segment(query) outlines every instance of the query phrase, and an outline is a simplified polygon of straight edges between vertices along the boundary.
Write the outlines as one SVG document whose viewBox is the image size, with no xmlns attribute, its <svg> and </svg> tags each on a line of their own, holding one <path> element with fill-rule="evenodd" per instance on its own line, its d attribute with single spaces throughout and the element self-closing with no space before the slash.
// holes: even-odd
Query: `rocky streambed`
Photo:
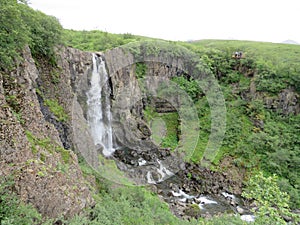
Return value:
<svg viewBox="0 0 300 225">
<path fill-rule="evenodd" d="M 182 161 L 179 156 L 172 153 L 167 149 L 153 149 L 149 151 L 135 150 L 127 148 L 123 148 L 115 151 L 113 156 L 117 163 L 118 167 L 137 183 L 143 185 L 151 185 L 152 189 L 167 203 L 174 214 L 178 217 L 186 219 L 204 217 L 209 218 L 215 215 L 228 214 L 233 214 L 240 215 L 243 220 L 248 221 L 255 220 L 251 213 L 249 204 L 240 196 L 242 188 L 242 180 L 243 176 L 242 171 L 238 171 L 237 168 L 228 168 L 230 164 L 229 159 L 221 163 L 221 167 L 227 168 L 224 172 L 214 171 L 196 164 L 188 163 Z"/>
</svg>

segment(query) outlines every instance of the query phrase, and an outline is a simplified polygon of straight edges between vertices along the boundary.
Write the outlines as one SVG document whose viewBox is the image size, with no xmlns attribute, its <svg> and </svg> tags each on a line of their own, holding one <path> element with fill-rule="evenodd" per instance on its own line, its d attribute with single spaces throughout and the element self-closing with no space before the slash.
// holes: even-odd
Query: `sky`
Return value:
<svg viewBox="0 0 300 225">
<path fill-rule="evenodd" d="M 300 43 L 300 7 L 299 0 L 180 0 L 182 1 L 174 0 L 103 0 L 29 0 L 30 6 L 47 14 L 52 15 L 58 18 L 64 28 L 78 30 L 100 30 L 112 33 L 130 33 L 132 34 L 177 41 L 181 41 L 207 39 L 223 39 L 246 40 L 272 42 L 279 43 L 286 40 L 293 40 Z"/>
</svg>

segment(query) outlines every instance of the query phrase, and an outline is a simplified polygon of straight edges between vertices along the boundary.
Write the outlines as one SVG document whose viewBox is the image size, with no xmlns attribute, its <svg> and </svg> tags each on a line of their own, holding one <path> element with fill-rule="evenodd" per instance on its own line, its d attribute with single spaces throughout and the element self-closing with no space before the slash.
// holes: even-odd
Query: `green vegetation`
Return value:
<svg viewBox="0 0 300 225">
<path fill-rule="evenodd" d="M 193 101 L 197 101 L 199 99 L 200 95 L 202 92 L 197 82 L 197 81 L 192 78 L 188 79 L 186 77 L 182 76 L 177 76 L 179 77 L 175 77 L 171 80 L 173 81 L 179 85 L 179 87 L 183 90 L 190 96 Z"/>
<path fill-rule="evenodd" d="M 0 0 L 0 44 L 1 42 L 0 51 L 0 66 L 1 70 L 8 68 L 12 68 L 14 65 L 14 59 L 19 56 L 20 52 L 24 47 L 29 40 L 28 33 L 26 26 L 22 20 L 22 15 L 20 7 L 16 0 Z"/>
<path fill-rule="evenodd" d="M 179 139 L 178 141 L 179 131 L 178 132 L 179 123 L 179 118 L 178 113 L 174 112 L 172 113 L 164 113 L 161 115 L 161 119 L 165 122 L 166 126 L 166 135 L 162 140 L 162 144 L 161 142 L 162 147 L 167 148 L 171 148 L 169 149 L 173 150 L 177 147 Z"/>
<path fill-rule="evenodd" d="M 137 63 L 135 64 L 136 68 L 135 72 L 138 79 L 139 78 L 144 78 L 146 74 L 147 69 L 147 65 L 146 64 L 141 62 L 142 63 Z"/>
<path fill-rule="evenodd" d="M 256 219 L 255 224 L 271 224 L 286 225 L 285 218 L 290 218 L 293 220 L 293 224 L 298 224 L 300 221 L 300 215 L 295 214 L 290 212 L 289 205 L 289 195 L 285 192 L 280 191 L 277 183 L 278 177 L 275 175 L 269 177 L 265 177 L 262 172 L 260 172 L 252 177 L 243 193 L 243 196 L 249 199 L 253 199 L 258 209 L 255 213 Z"/>
<path fill-rule="evenodd" d="M 300 62 L 299 58 L 300 46 L 279 44 L 237 41 L 216 41 L 206 40 L 193 43 L 181 43 L 185 46 L 198 54 L 214 73 L 220 84 L 226 101 L 227 114 L 226 133 L 222 145 L 214 162 L 217 166 L 224 155 L 230 155 L 235 158 L 236 165 L 250 169 L 260 169 L 270 175 L 276 173 L 278 177 L 278 184 L 282 191 L 286 191 L 291 196 L 290 207 L 295 208 L 300 208 L 300 181 L 299 177 L 300 171 L 299 164 L 300 156 L 299 115 L 284 113 L 279 110 L 269 110 L 262 98 L 253 96 L 250 92 L 250 85 L 255 84 L 256 93 L 271 98 L 276 97 L 283 88 L 289 88 L 299 93 L 299 74 Z M 210 132 L 210 113 L 206 98 L 201 96 L 195 102 L 198 112 L 200 123 L 199 141 L 192 158 L 195 163 L 199 161 L 207 143 Z M 243 51 L 245 58 L 238 60 L 231 58 L 231 54 L 237 50 Z M 193 83 L 181 85 L 185 91 Z"/>
<path fill-rule="evenodd" d="M 40 139 L 35 136 L 29 131 L 27 129 L 26 134 L 27 140 L 30 142 L 32 151 L 33 154 L 37 154 L 39 152 L 38 147 L 45 150 L 51 154 L 52 154 L 55 152 L 60 153 L 63 161 L 64 161 L 65 164 L 68 164 L 70 161 L 70 152 L 57 144 L 54 144 L 49 138 L 41 139 Z M 42 155 L 41 157 L 41 161 L 43 158 L 45 161 L 45 155 Z"/>
<path fill-rule="evenodd" d="M 55 56 L 54 47 L 61 43 L 61 37 L 63 29 L 58 20 L 54 17 L 45 15 L 45 14 L 39 11 L 36 11 L 24 4 L 20 4 L 20 8 L 22 16 L 23 21 L 28 30 L 29 34 L 29 46 L 31 50 L 33 56 L 36 58 L 42 57 L 47 59 L 50 64 L 54 65 L 56 64 L 55 60 Z"/>
<path fill-rule="evenodd" d="M 130 34 L 113 34 L 106 32 L 94 30 L 92 31 L 82 31 L 68 30 L 64 30 L 63 33 L 63 38 L 65 45 L 79 49 L 87 51 L 103 51 L 126 44 L 132 42 L 141 40 L 143 38 Z"/>
<path fill-rule="evenodd" d="M 20 201 L 18 197 L 14 191 L 14 179 L 10 177 L 6 178 L 2 177 L 0 179 L 0 225 L 19 225 L 38 224 L 41 220 L 41 216 L 34 207 L 28 204 L 26 205 Z"/>
<path fill-rule="evenodd" d="M 144 111 L 144 113 L 145 119 L 150 126 L 152 128 L 151 123 L 154 121 L 160 121 L 159 124 L 164 126 L 166 126 L 162 128 L 166 129 L 166 132 L 164 137 L 163 137 L 159 134 L 159 137 L 157 137 L 158 143 L 161 147 L 165 148 L 169 148 L 173 151 L 178 145 L 178 138 L 180 131 L 178 130 L 179 128 L 179 117 L 177 112 L 165 113 L 157 113 L 154 108 L 148 106 Z M 159 133 L 161 130 L 153 130 L 153 132 Z"/>
<path fill-rule="evenodd" d="M 98 157 L 98 158 L 100 165 L 97 170 L 101 175 L 103 177 L 115 182 L 116 183 L 124 185 L 132 186 L 133 184 L 131 180 L 127 178 L 124 174 L 124 172 L 119 170 L 115 160 L 111 159 L 108 159 L 103 156 L 99 154 Z"/>
<path fill-rule="evenodd" d="M 257 85 L 258 91 L 265 91 L 271 93 L 277 93 L 284 88 L 291 86 L 299 93 L 300 89 L 300 70 L 299 66 L 300 62 L 299 56 L 300 50 L 300 45 L 279 44 L 245 41 L 223 41 L 203 40 L 205 41 L 194 42 L 190 44 L 186 43 L 182 44 L 193 51 L 206 55 L 201 56 L 211 67 L 214 71 L 216 75 L 225 75 L 232 71 L 233 66 L 239 66 L 239 68 L 245 68 L 252 69 L 255 74 L 255 81 Z M 237 50 L 242 51 L 245 57 L 244 59 L 238 60 L 232 58 L 232 53 Z"/>
<path fill-rule="evenodd" d="M 209 105 L 206 98 L 204 97 L 198 99 L 198 100 L 195 104 L 196 109 L 197 109 L 199 120 L 199 129 L 200 127 L 197 145 L 193 154 L 191 158 L 191 162 L 198 163 L 202 159 L 204 151 L 205 151 L 209 136 L 211 127 L 211 115 L 209 107 Z"/>
<path fill-rule="evenodd" d="M 53 99 L 45 99 L 44 101 L 45 105 L 49 107 L 50 111 L 56 116 L 57 120 L 61 122 L 65 122 L 68 121 L 68 117 L 69 118 L 63 107 L 59 104 L 57 100 Z"/>
<path fill-rule="evenodd" d="M 32 9 L 24 3 L 26 1 L 8 0 L 0 0 L 0 44 L 1 42 L 0 51 L 0 70 L 9 70 L 15 66 L 15 60 L 20 58 L 22 52 L 25 46 L 29 46 L 34 57 L 37 58 L 42 57 L 48 59 L 50 63 L 55 64 L 54 47 L 61 42 L 61 37 L 62 27 L 56 18 L 48 16 L 41 12 Z"/>
</svg>

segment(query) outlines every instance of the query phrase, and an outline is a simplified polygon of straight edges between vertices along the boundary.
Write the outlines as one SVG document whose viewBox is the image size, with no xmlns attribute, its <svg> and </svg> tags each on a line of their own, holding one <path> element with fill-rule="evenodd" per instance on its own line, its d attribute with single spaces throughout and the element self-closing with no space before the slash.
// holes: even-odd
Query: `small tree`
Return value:
<svg viewBox="0 0 300 225">
<path fill-rule="evenodd" d="M 258 208 L 255 212 L 256 218 L 256 224 L 275 224 L 277 225 L 286 224 L 285 218 L 291 218 L 296 225 L 300 221 L 300 217 L 290 211 L 289 204 L 290 196 L 285 192 L 281 192 L 277 184 L 278 177 L 275 175 L 269 177 L 265 177 L 261 171 L 250 179 L 248 184 L 242 195 L 244 197 L 248 199 L 253 199 Z"/>
</svg>

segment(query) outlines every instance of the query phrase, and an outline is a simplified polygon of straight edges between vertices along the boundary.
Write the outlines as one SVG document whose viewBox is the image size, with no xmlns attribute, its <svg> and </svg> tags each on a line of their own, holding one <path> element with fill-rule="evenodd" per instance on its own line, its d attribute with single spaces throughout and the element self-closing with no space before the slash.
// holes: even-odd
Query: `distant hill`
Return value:
<svg viewBox="0 0 300 225">
<path fill-rule="evenodd" d="M 286 40 L 281 43 L 288 44 L 300 44 L 296 42 L 297 41 L 291 40 Z"/>
</svg>

